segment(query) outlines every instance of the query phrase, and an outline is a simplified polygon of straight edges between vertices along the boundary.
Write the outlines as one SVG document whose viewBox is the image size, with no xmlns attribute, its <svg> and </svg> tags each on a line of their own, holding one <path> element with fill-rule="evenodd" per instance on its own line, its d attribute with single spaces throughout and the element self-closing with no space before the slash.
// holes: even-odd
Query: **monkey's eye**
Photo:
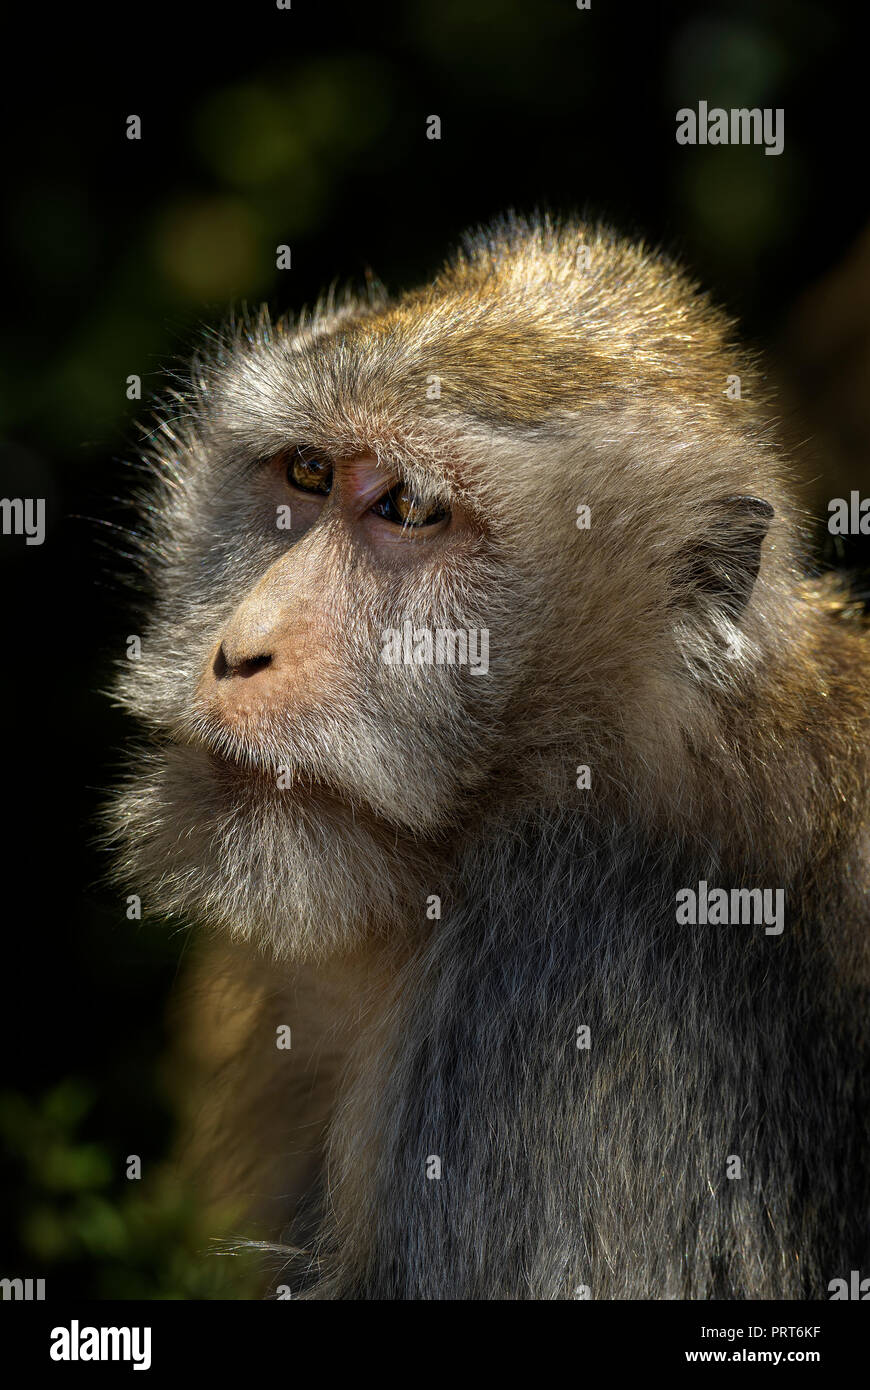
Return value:
<svg viewBox="0 0 870 1390">
<path fill-rule="evenodd" d="M 399 482 L 371 508 L 372 512 L 386 520 L 404 528 L 416 528 L 433 525 L 445 519 L 449 514 L 448 509 L 440 503 L 425 501 L 412 492 L 406 483 Z"/>
<path fill-rule="evenodd" d="M 333 470 L 331 463 L 309 452 L 296 449 L 290 457 L 287 467 L 287 476 L 289 484 L 303 491 L 326 495 L 331 491 Z"/>
</svg>

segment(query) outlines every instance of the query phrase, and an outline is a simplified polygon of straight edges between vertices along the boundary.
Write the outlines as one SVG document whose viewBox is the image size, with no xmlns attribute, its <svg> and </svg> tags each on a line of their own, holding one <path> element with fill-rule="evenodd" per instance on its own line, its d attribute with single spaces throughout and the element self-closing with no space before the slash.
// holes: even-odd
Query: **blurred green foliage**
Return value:
<svg viewBox="0 0 870 1390">
<path fill-rule="evenodd" d="M 109 1299 L 238 1299 L 256 1295 L 261 1283 L 257 1256 L 243 1251 L 217 1253 L 193 1190 L 185 1192 L 163 1171 L 152 1179 L 126 1179 L 128 1155 L 112 1155 L 104 1144 L 84 1139 L 79 1132 L 95 1102 L 92 1086 L 70 1077 L 34 1101 L 14 1092 L 0 1093 L 0 1137 L 7 1151 L 9 1169 L 4 1186 L 4 1201 L 15 1208 L 20 1267 L 3 1273 L 47 1278 L 48 1296 L 86 1296 Z"/>
</svg>

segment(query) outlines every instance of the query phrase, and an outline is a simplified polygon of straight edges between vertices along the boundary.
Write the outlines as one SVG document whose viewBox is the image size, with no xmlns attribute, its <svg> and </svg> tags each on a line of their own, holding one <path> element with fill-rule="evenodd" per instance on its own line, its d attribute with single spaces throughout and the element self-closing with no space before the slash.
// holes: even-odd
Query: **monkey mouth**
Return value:
<svg viewBox="0 0 870 1390">
<path fill-rule="evenodd" d="M 247 758 L 241 757 L 229 752 L 206 749 L 205 752 L 209 765 L 218 776 L 251 785 L 275 786 L 275 779 L 271 772 Z"/>
<path fill-rule="evenodd" d="M 280 770 L 245 753 L 237 754 L 231 751 L 208 749 L 206 753 L 209 763 L 218 776 L 230 779 L 233 783 L 260 788 L 266 792 L 276 792 L 280 794 L 303 792 L 313 793 L 328 790 L 322 782 L 293 765 L 282 765 Z"/>
<path fill-rule="evenodd" d="M 245 787 L 260 786 L 263 790 L 280 791 L 313 790 L 320 785 L 319 781 L 300 768 L 296 757 L 288 755 L 281 764 L 276 764 L 257 745 L 247 741 L 218 739 L 199 730 L 185 729 L 175 730 L 156 740 L 157 746 L 166 749 L 177 749 L 196 754 L 223 781 Z M 286 778 L 286 785 L 279 778 Z"/>
<path fill-rule="evenodd" d="M 347 794 L 300 766 L 297 759 L 289 757 L 279 766 L 264 758 L 259 749 L 246 746 L 239 748 L 214 747 L 200 739 L 174 738 L 167 741 L 169 745 L 199 752 L 218 784 L 229 795 L 259 793 L 261 798 L 277 805 L 291 803 L 295 806 L 306 805 L 322 809 L 343 799 L 347 800 Z"/>
</svg>

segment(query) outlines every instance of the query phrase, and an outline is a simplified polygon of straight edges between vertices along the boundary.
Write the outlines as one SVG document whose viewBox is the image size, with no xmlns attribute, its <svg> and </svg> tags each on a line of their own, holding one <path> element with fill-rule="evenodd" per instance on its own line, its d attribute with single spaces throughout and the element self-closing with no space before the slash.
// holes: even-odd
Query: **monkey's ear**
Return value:
<svg viewBox="0 0 870 1390">
<path fill-rule="evenodd" d="M 760 568 L 762 544 L 774 515 L 774 509 L 767 501 L 748 495 L 737 495 L 723 499 L 712 506 L 710 524 L 692 545 L 679 575 L 681 595 L 714 602 L 733 620 L 738 620 L 749 600 Z"/>
</svg>

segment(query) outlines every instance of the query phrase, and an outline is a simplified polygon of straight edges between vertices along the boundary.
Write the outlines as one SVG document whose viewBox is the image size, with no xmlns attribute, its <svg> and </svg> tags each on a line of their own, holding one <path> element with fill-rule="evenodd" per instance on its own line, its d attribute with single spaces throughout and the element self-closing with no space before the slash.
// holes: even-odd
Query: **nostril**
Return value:
<svg viewBox="0 0 870 1390">
<path fill-rule="evenodd" d="M 241 676 L 250 676 L 267 667 L 271 664 L 272 658 L 271 654 L 267 654 L 254 657 L 240 662 L 234 667 L 230 669 L 230 674 Z"/>
<path fill-rule="evenodd" d="M 270 665 L 272 660 L 271 654 L 264 654 L 242 660 L 232 665 L 228 660 L 221 643 L 213 663 L 213 673 L 216 679 L 221 680 L 231 676 L 251 676 Z"/>
</svg>

